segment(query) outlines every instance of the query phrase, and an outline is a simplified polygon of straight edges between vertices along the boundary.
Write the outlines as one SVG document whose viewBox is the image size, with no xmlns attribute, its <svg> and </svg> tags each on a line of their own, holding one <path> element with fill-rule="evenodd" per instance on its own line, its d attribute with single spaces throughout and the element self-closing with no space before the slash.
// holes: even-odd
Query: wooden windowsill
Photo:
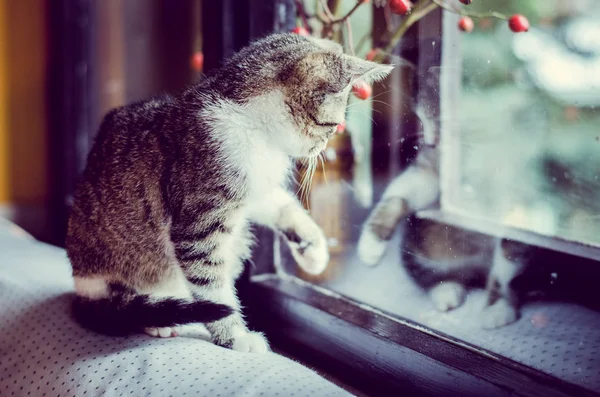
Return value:
<svg viewBox="0 0 600 397">
<path fill-rule="evenodd" d="M 580 387 L 442 334 L 359 303 L 330 291 L 291 277 L 283 278 L 273 274 L 263 274 L 252 278 L 249 288 L 256 306 L 250 305 L 248 312 L 252 324 L 265 332 L 274 346 L 335 377 L 369 395 L 396 395 L 400 392 L 410 395 L 513 396 L 591 396 L 598 395 Z"/>
</svg>

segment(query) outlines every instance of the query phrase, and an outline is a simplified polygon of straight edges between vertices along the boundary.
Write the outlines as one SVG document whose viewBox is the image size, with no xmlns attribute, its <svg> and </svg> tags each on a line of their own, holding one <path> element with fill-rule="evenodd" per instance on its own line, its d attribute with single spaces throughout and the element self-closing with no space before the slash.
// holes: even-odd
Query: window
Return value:
<svg viewBox="0 0 600 397">
<path fill-rule="evenodd" d="M 598 42 L 600 23 L 600 3 L 591 1 L 541 2 L 533 0 L 479 1 L 469 5 L 468 12 L 485 13 L 491 9 L 508 14 L 522 11 L 534 25 L 527 34 L 513 34 L 505 22 L 487 18 L 476 19 L 475 30 L 468 35 L 457 30 L 458 16 L 437 10 L 408 32 L 391 58 L 399 66 L 385 82 L 374 87 L 373 97 L 365 102 L 352 97 L 347 117 L 347 134 L 335 137 L 325 154 L 325 169 L 317 170 L 306 206 L 328 236 L 332 262 L 323 274 L 314 277 L 301 271 L 290 256 L 283 239 L 275 239 L 274 250 L 277 276 L 255 275 L 255 282 L 275 278 L 355 306 L 481 355 L 527 372 L 542 383 L 558 384 L 574 393 L 600 392 L 600 318 L 595 284 L 600 280 L 600 111 L 600 48 Z M 428 171 L 402 181 L 403 187 L 413 182 L 415 194 L 440 189 L 440 196 L 402 219 L 377 266 L 367 266 L 359 254 L 361 232 L 385 190 L 402 175 L 413 172 L 415 167 Z M 351 20 L 355 42 L 366 36 L 355 50 L 362 57 L 386 34 L 386 22 L 392 31 L 401 19 L 376 6 L 366 7 Z M 356 324 L 357 317 L 331 301 L 328 305 L 299 292 L 297 298 Z M 353 0 L 341 1 L 337 15 L 343 15 L 356 4 Z M 502 297 L 502 288 L 508 288 L 516 294 Z M 514 312 L 501 306 L 516 303 Z M 469 365 L 466 372 L 477 372 L 476 365 Z M 505 379 L 491 382 L 504 387 Z M 450 8 L 459 2 L 445 1 Z"/>
<path fill-rule="evenodd" d="M 455 109 L 459 116 L 455 117 L 448 163 L 448 187 L 443 204 L 445 210 L 572 241 L 600 246 L 600 130 L 600 113 L 597 108 L 600 103 L 600 48 L 597 40 L 600 24 L 600 6 L 597 2 L 575 1 L 566 6 L 556 2 L 534 3 L 526 7 L 540 24 L 526 35 L 512 35 L 506 27 L 491 20 L 483 20 L 472 34 L 463 36 L 458 50 L 462 55 L 462 86 L 459 102 Z M 486 2 L 478 2 L 480 9 L 490 8 Z"/>
</svg>

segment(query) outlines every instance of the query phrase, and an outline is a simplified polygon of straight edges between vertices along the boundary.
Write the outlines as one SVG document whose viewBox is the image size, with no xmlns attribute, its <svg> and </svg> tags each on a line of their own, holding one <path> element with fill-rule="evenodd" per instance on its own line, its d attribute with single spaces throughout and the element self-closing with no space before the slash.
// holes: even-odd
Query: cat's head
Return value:
<svg viewBox="0 0 600 397">
<path fill-rule="evenodd" d="M 394 66 L 375 63 L 343 53 L 341 45 L 328 40 L 289 34 L 276 34 L 255 42 L 230 59 L 221 70 L 221 83 L 220 90 L 227 97 L 245 105 L 263 125 L 273 143 L 278 145 L 292 157 L 314 157 L 324 149 L 329 138 L 335 133 L 337 125 L 343 121 L 352 85 L 358 81 L 372 82 L 385 78 Z"/>
</svg>

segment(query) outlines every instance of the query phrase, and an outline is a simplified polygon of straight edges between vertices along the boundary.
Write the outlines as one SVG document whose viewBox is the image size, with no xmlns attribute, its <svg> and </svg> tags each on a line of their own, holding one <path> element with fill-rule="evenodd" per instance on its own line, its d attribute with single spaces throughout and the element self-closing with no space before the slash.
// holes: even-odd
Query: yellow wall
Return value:
<svg viewBox="0 0 600 397">
<path fill-rule="evenodd" d="M 42 0 L 0 0 L 0 204 L 40 204 L 48 198 L 47 132 L 45 95 L 46 85 L 46 2 Z"/>
</svg>

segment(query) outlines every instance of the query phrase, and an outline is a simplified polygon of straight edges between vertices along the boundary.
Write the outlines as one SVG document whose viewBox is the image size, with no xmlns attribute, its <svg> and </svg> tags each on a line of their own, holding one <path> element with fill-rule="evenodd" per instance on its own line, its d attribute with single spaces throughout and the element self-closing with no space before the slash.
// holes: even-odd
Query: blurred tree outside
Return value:
<svg viewBox="0 0 600 397">
<path fill-rule="evenodd" d="M 600 245 L 600 106 L 584 104 L 584 97 L 600 98 L 600 87 L 584 87 L 581 99 L 561 100 L 536 82 L 527 63 L 537 60 L 522 60 L 516 55 L 515 41 L 522 38 L 513 36 L 502 21 L 482 19 L 475 23 L 475 31 L 462 35 L 462 90 L 459 108 L 460 148 L 460 171 L 462 183 L 455 206 L 457 211 L 473 213 L 490 220 L 505 222 L 542 233 Z M 572 59 L 583 64 L 600 61 L 600 54 L 577 53 L 577 49 L 569 48 L 566 29 L 571 29 L 581 18 L 596 15 L 597 26 L 600 30 L 600 2 L 588 0 L 563 1 L 553 0 L 479 0 L 472 3 L 473 10 L 484 12 L 493 9 L 508 14 L 519 12 L 527 16 L 533 25 L 531 32 L 543 32 L 548 39 L 545 45 L 563 47 L 574 55 Z M 556 71 L 555 81 L 563 85 L 569 82 L 570 76 Z"/>
</svg>

